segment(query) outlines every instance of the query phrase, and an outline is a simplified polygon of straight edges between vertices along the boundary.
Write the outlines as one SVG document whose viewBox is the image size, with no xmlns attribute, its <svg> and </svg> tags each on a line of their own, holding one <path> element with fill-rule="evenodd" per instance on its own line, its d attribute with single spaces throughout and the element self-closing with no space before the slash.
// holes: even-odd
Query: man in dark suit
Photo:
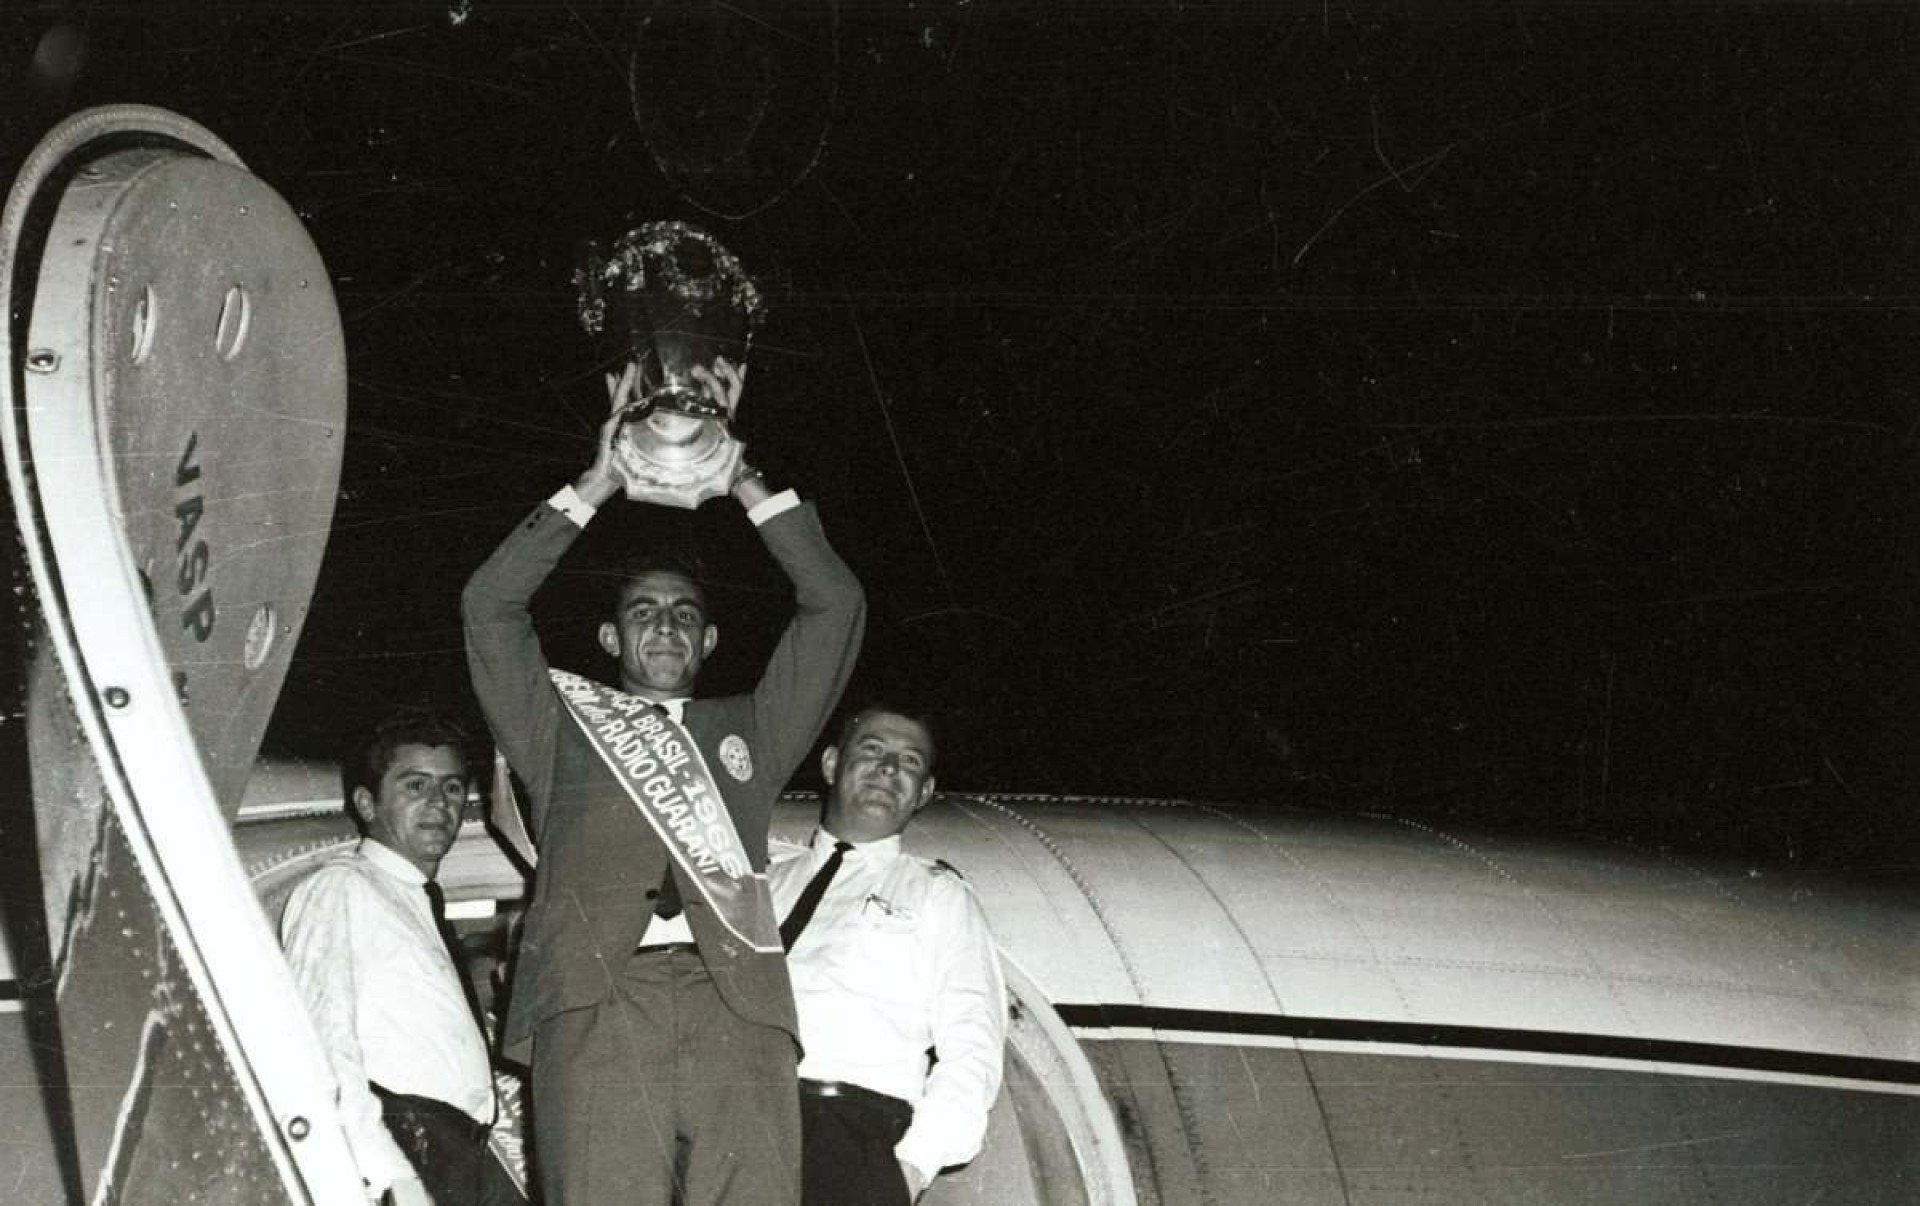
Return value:
<svg viewBox="0 0 1920 1206">
<path fill-rule="evenodd" d="M 547 1206 L 631 1202 L 775 1206 L 798 1201 L 800 1153 L 796 1081 L 797 1023 L 763 871 L 770 806 L 823 728 L 855 663 L 864 622 L 864 598 L 856 578 L 826 542 L 812 504 L 770 490 L 756 470 L 741 468 L 729 489 L 796 590 L 796 610 L 751 694 L 693 699 L 695 680 L 719 636 L 698 581 L 670 564 L 644 565 L 623 580 L 616 614 L 599 628 L 599 643 L 618 663 L 619 690 L 550 670 L 530 620 L 529 601 L 597 509 L 628 488 L 613 444 L 637 385 L 635 368 L 608 384 L 613 406 L 592 465 L 513 530 L 464 589 L 463 618 L 472 681 L 491 729 L 529 796 L 539 862 L 505 1028 L 506 1051 L 531 1063 L 535 1162 Z M 717 404 L 732 414 L 743 379 L 725 360 L 695 375 Z"/>
</svg>

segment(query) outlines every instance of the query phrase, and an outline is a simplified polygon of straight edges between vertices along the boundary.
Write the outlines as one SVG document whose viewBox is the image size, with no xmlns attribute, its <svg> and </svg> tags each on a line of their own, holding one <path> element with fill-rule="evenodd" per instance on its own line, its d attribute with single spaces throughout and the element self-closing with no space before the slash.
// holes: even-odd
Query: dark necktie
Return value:
<svg viewBox="0 0 1920 1206">
<path fill-rule="evenodd" d="M 429 904 L 430 915 L 434 926 L 444 939 L 449 938 L 449 927 L 445 920 L 445 905 L 444 892 L 436 880 L 428 879 L 423 885 Z"/>
<path fill-rule="evenodd" d="M 670 862 L 655 898 L 654 914 L 660 918 L 670 920 L 680 914 L 683 908 L 682 901 Z"/>
<path fill-rule="evenodd" d="M 457 933 L 445 916 L 445 900 L 443 890 L 436 880 L 429 879 L 423 884 L 433 924 L 447 950 L 470 1010 L 477 1024 L 482 1015 L 476 992 L 466 973 L 465 951 Z"/>
<path fill-rule="evenodd" d="M 850 843 L 837 841 L 830 856 L 807 883 L 789 915 L 779 928 L 784 948 L 790 950 L 814 913 L 830 882 L 842 863 L 844 855 L 851 847 Z"/>
</svg>

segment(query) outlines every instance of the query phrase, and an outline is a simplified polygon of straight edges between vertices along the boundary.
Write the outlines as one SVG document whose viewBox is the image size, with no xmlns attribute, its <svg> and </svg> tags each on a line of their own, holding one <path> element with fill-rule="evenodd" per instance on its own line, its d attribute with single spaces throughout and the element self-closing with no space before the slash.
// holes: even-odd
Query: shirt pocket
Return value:
<svg viewBox="0 0 1920 1206">
<path fill-rule="evenodd" d="M 890 912 L 871 897 L 862 906 L 852 926 L 854 941 L 842 947 L 843 975 L 859 984 L 863 994 L 898 1005 L 910 1005 L 918 1000 L 924 978 L 920 948 L 921 926 L 919 918 L 899 911 Z"/>
<path fill-rule="evenodd" d="M 869 933 L 875 935 L 910 935 L 918 931 L 920 920 L 918 912 L 895 903 L 876 894 L 868 894 L 857 910 L 858 923 Z"/>
</svg>

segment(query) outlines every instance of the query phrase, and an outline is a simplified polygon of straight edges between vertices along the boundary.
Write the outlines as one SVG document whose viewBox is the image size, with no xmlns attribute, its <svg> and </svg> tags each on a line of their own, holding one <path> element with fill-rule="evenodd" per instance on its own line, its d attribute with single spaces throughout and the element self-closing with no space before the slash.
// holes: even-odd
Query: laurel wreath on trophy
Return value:
<svg viewBox="0 0 1920 1206">
<path fill-rule="evenodd" d="M 609 294 L 663 294 L 679 300 L 693 316 L 702 316 L 715 301 L 722 302 L 727 313 L 746 316 L 748 344 L 764 313 L 764 298 L 737 258 L 708 233 L 682 221 L 661 221 L 640 225 L 622 235 L 604 254 L 590 246 L 585 263 L 574 271 L 579 320 L 589 336 L 604 332 Z"/>
<path fill-rule="evenodd" d="M 690 507 L 726 491 L 739 461 L 739 443 L 730 436 L 731 416 L 698 380 L 695 369 L 710 369 L 721 355 L 742 367 L 765 308 L 761 293 L 735 256 L 709 234 L 682 221 L 647 222 L 623 234 L 607 251 L 590 244 L 575 274 L 579 321 L 589 335 L 606 337 L 609 360 L 632 361 L 640 366 L 639 392 L 613 445 L 630 497 Z"/>
</svg>

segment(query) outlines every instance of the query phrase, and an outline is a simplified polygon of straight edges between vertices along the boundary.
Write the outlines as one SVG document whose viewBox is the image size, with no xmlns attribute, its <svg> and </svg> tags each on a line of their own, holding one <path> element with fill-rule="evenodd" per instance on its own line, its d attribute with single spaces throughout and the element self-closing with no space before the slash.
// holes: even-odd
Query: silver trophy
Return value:
<svg viewBox="0 0 1920 1206">
<path fill-rule="evenodd" d="M 732 417 L 693 377 L 695 367 L 710 369 L 722 357 L 742 368 L 764 308 L 761 295 L 736 258 L 707 233 L 680 221 L 647 223 L 625 233 L 607 251 L 590 244 L 575 275 L 582 327 L 609 343 L 610 358 L 629 359 L 640 367 L 636 401 L 628 406 L 613 446 L 628 497 L 692 508 L 728 491 L 740 462 L 741 446 L 728 429 Z"/>
</svg>

